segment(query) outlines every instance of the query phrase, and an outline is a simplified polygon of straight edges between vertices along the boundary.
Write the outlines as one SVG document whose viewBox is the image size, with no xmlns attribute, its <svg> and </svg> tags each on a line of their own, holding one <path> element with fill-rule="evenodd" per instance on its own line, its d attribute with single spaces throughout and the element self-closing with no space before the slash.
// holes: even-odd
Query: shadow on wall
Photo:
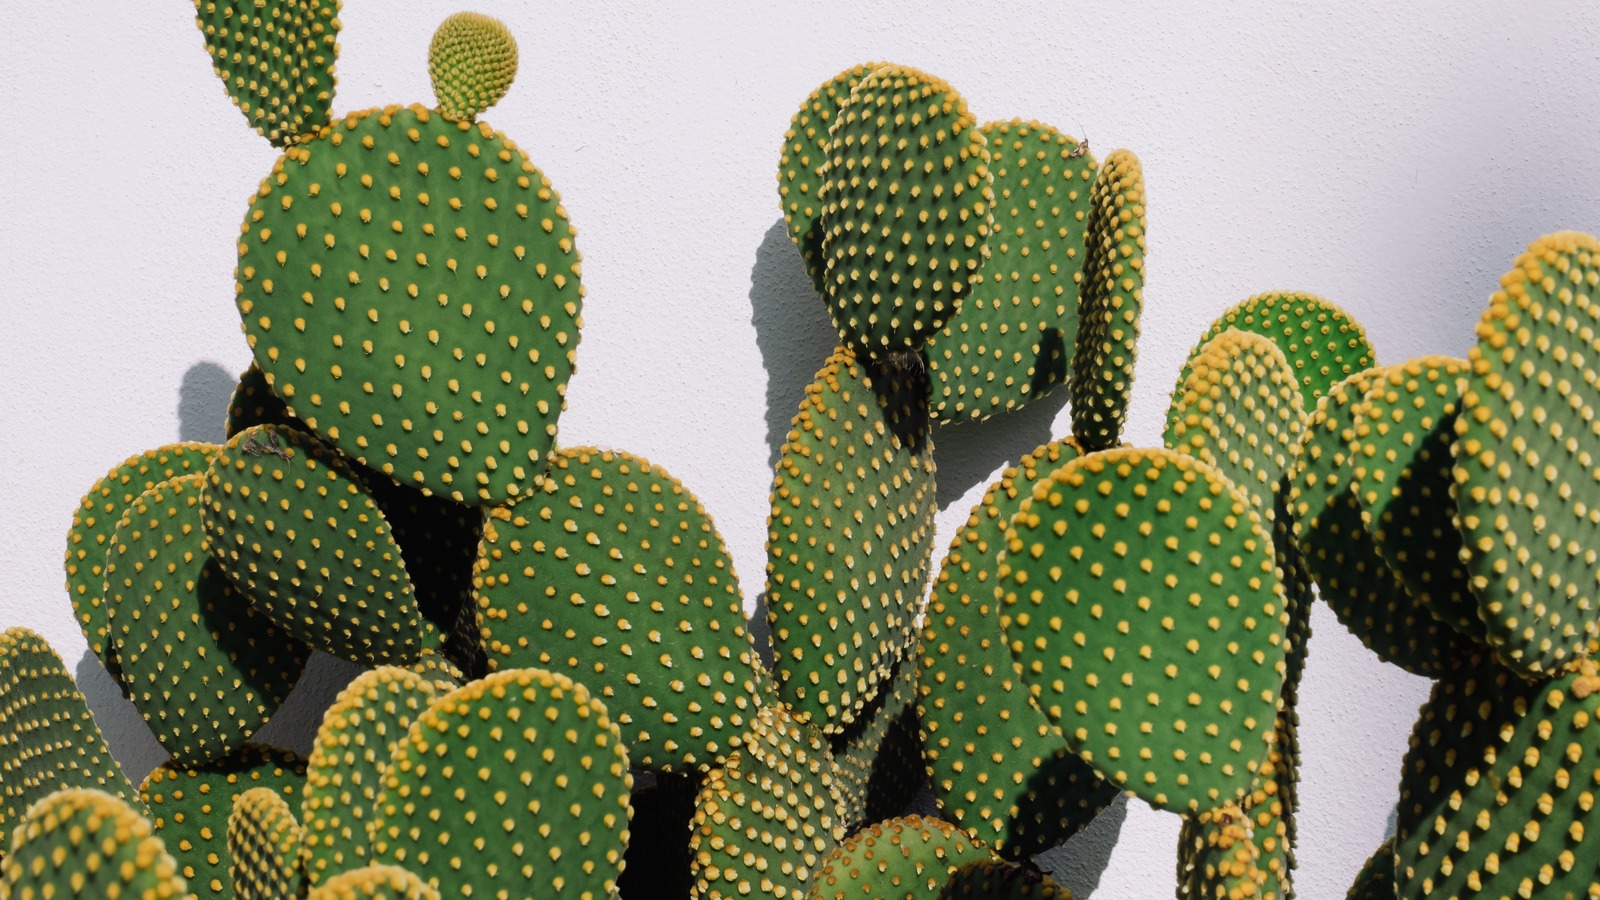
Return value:
<svg viewBox="0 0 1600 900">
<path fill-rule="evenodd" d="M 1053 434 L 1053 422 L 1067 402 L 1069 393 L 1066 385 L 1057 385 L 1052 393 L 1016 411 L 1003 413 L 980 423 L 966 423 L 937 426 L 933 435 L 938 484 L 938 503 L 941 511 L 960 500 L 975 485 L 988 483 L 996 479 L 998 469 L 1015 463 L 1028 453 L 1062 435 Z"/>
<path fill-rule="evenodd" d="M 762 237 L 751 274 L 750 298 L 757 345 L 767 372 L 766 413 L 769 466 L 775 466 L 792 421 L 808 386 L 840 341 L 823 302 L 818 296 L 781 218 Z"/>
<path fill-rule="evenodd" d="M 1119 795 L 1112 804 L 1100 813 L 1088 827 L 1076 834 L 1059 847 L 1041 854 L 1037 859 L 1039 865 L 1063 886 L 1071 890 L 1073 897 L 1089 900 L 1108 866 L 1127 814 L 1127 795 Z"/>
<path fill-rule="evenodd" d="M 214 362 L 202 361 L 192 365 L 185 373 L 180 386 L 178 406 L 179 440 L 219 443 L 225 441 L 225 422 L 230 399 L 239 379 Z"/>
</svg>

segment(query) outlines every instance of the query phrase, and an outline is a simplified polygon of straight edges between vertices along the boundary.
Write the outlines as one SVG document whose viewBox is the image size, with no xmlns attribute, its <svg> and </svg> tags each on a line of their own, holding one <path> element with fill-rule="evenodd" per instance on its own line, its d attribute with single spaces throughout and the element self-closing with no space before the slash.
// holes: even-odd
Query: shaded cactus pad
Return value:
<svg viewBox="0 0 1600 900">
<path fill-rule="evenodd" d="M 514 38 L 503 22 L 490 16 L 469 12 L 460 12 L 447 17 L 434 33 L 429 50 L 429 73 L 441 113 L 455 119 L 473 119 L 500 100 L 510 88 L 518 67 L 518 50 Z"/>
<path fill-rule="evenodd" d="M 1087 452 L 1117 446 L 1131 397 L 1142 307 L 1146 242 L 1145 193 L 1141 163 L 1131 151 L 1116 150 L 1104 160 L 1091 190 L 1076 347 L 1073 352 L 1071 392 L 1073 436 Z"/>
<path fill-rule="evenodd" d="M 399 866 L 387 865 L 373 865 L 340 873 L 307 894 L 307 900 L 440 900 L 440 893 L 417 875 Z"/>
<path fill-rule="evenodd" d="M 952 825 L 939 820 L 913 815 L 875 823 L 844 841 L 826 858 L 807 897 L 817 900 L 843 900 L 897 898 L 916 900 L 935 897 L 959 867 L 990 859 L 989 851 Z"/>
<path fill-rule="evenodd" d="M 227 824 L 227 838 L 232 882 L 237 900 L 279 900 L 301 896 L 303 883 L 301 856 L 304 832 L 282 795 L 270 786 L 249 789 L 237 798 Z"/>
<path fill-rule="evenodd" d="M 333 0 L 194 0 L 196 18 L 216 73 L 252 128 L 280 148 L 328 123 L 335 85 L 334 71 L 338 48 L 340 2 Z"/>
<path fill-rule="evenodd" d="M 77 788 L 55 792 L 33 806 L 17 829 L 0 873 L 0 894 L 15 900 L 53 900 L 57 898 L 125 898 L 129 900 L 181 900 L 190 896 L 187 884 L 160 838 L 154 835 L 151 824 L 124 800 L 97 790 Z"/>
</svg>

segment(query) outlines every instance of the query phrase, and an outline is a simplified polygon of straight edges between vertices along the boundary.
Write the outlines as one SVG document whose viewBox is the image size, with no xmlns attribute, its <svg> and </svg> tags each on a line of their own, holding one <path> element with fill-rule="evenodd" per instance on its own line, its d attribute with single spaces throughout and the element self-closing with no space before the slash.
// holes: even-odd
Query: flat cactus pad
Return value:
<svg viewBox="0 0 1600 900">
<path fill-rule="evenodd" d="M 334 85 L 340 26 L 338 0 L 194 0 L 197 21 L 216 72 L 236 105 L 255 131 L 280 148 L 328 123 Z"/>
<path fill-rule="evenodd" d="M 451 118 L 471 120 L 498 102 L 509 89 L 518 68 L 518 48 L 507 26 L 498 19 L 478 13 L 460 12 L 447 17 L 436 30 L 429 48 L 429 71 L 440 112 Z"/>
<path fill-rule="evenodd" d="M 1142 310 L 1146 243 L 1145 192 L 1142 168 L 1137 157 L 1128 150 L 1116 150 L 1105 159 L 1091 189 L 1076 347 L 1073 352 L 1071 391 L 1073 435 L 1087 452 L 1117 446 L 1130 402 Z"/>
<path fill-rule="evenodd" d="M 228 819 L 227 836 L 232 882 L 237 900 L 280 900 L 302 895 L 304 883 L 301 852 L 305 832 L 281 794 L 271 787 L 251 788 L 239 796 Z"/>
<path fill-rule="evenodd" d="M 59 898 L 122 898 L 126 900 L 187 900 L 191 895 L 175 861 L 146 819 L 123 799 L 94 789 L 72 788 L 52 793 L 34 805 L 19 825 L 0 869 L 0 895 L 16 900 L 55 900 Z"/>
<path fill-rule="evenodd" d="M 344 872 L 329 879 L 306 895 L 308 900 L 440 900 L 440 893 L 417 875 L 399 866 L 387 865 L 373 865 Z"/>
<path fill-rule="evenodd" d="M 807 896 L 812 900 L 930 900 L 937 897 L 955 871 L 968 864 L 991 859 L 990 852 L 981 843 L 975 842 L 957 827 L 937 819 L 912 815 L 873 824 L 840 844 L 824 861 Z"/>
</svg>

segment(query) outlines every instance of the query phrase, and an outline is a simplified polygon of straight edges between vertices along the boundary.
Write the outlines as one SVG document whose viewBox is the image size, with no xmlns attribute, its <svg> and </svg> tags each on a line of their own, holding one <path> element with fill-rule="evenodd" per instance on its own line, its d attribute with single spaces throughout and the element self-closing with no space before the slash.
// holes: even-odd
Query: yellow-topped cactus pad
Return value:
<svg viewBox="0 0 1600 900">
<path fill-rule="evenodd" d="M 431 41 L 429 53 L 429 71 L 440 112 L 451 118 L 471 120 L 500 100 L 510 87 L 518 68 L 518 50 L 515 40 L 503 22 L 490 16 L 471 12 L 460 12 L 450 16 L 441 23 Z"/>
</svg>

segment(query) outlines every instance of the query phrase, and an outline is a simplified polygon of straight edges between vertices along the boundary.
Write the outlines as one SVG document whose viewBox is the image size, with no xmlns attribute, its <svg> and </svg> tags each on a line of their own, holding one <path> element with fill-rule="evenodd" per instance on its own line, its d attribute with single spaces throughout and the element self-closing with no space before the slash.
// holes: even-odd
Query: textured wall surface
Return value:
<svg viewBox="0 0 1600 900">
<path fill-rule="evenodd" d="M 520 143 L 563 193 L 585 257 L 586 327 L 560 440 L 625 448 L 663 465 L 698 493 L 726 536 L 752 605 L 760 592 L 770 464 L 808 380 L 834 339 L 781 225 L 773 175 L 787 120 L 811 88 L 854 62 L 887 58 L 938 73 L 961 90 L 980 119 L 1034 117 L 1088 138 L 1097 155 L 1128 146 L 1144 160 L 1150 219 L 1146 320 L 1129 440 L 1156 444 L 1168 393 L 1192 341 L 1227 305 L 1264 289 L 1301 289 L 1326 295 L 1361 319 L 1386 363 L 1426 353 L 1462 354 L 1497 278 L 1532 237 L 1561 228 L 1600 230 L 1599 7 L 1587 2 L 1350 4 L 1251 0 L 1199 15 L 1197 4 L 909 1 L 526 3 L 497 0 L 474 7 L 508 21 L 521 45 L 521 78 L 487 120 Z M 126 455 L 180 438 L 218 439 L 232 381 L 249 360 L 232 299 L 235 238 L 248 197 L 275 159 L 270 145 L 247 130 L 211 73 L 187 1 L 87 0 L 10 8 L 0 51 L 5 127 L 0 130 L 0 459 L 0 623 L 39 629 L 73 662 L 116 751 L 136 779 L 159 760 L 159 749 L 84 648 L 61 583 L 64 536 L 78 496 Z M 1301 711 L 1305 757 L 1299 883 L 1303 898 L 1338 897 L 1387 828 L 1407 733 L 1426 683 L 1377 662 L 1319 607 Z M 430 99 L 425 52 L 434 25 L 457 5 L 412 0 L 348 0 L 335 110 Z M 1072 880 L 1098 898 L 1170 897 L 1178 818 L 1132 803 L 1096 827 L 1098 845 L 1076 848 Z M 985 426 L 940 433 L 941 545 L 1001 466 L 1067 428 L 1057 403 Z M 320 706 L 351 670 L 322 665 L 268 736 L 305 748 Z"/>
</svg>

